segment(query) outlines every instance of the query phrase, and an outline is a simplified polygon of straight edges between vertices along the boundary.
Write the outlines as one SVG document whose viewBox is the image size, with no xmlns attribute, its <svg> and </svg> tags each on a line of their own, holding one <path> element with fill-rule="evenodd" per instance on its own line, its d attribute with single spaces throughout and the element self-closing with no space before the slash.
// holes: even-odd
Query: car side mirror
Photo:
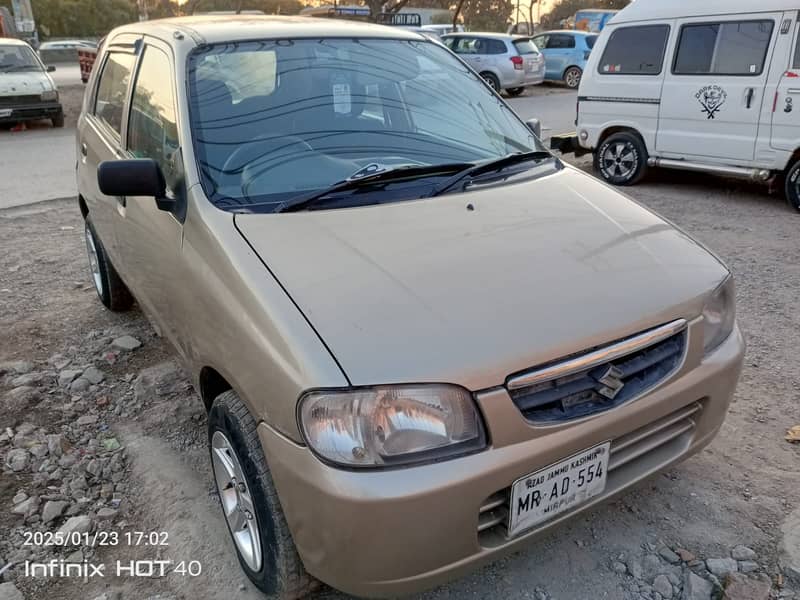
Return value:
<svg viewBox="0 0 800 600">
<path fill-rule="evenodd" d="M 542 131 L 542 126 L 541 121 L 537 118 L 532 118 L 525 122 L 527 126 L 530 130 L 536 137 L 541 139 Z"/>
<path fill-rule="evenodd" d="M 56 70 L 56 66 L 52 65 L 48 65 L 46 70 L 48 71 L 46 72 L 55 72 Z"/>
<path fill-rule="evenodd" d="M 101 192 L 108 196 L 147 196 L 154 197 L 158 208 L 169 212 L 174 208 L 175 200 L 167 197 L 165 179 L 160 167 L 153 159 L 144 158 L 142 159 L 132 159 L 105 161 L 99 164 L 97 172 L 98 185 Z"/>
</svg>

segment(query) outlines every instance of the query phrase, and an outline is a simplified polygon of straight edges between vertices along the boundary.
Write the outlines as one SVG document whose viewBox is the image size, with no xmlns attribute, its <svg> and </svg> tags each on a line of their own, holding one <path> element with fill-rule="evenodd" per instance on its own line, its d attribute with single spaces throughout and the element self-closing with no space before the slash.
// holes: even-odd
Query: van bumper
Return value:
<svg viewBox="0 0 800 600">
<path fill-rule="evenodd" d="M 337 589 L 357 596 L 386 597 L 416 593 L 463 575 L 491 561 L 524 548 L 541 533 L 622 492 L 646 478 L 698 452 L 709 443 L 721 428 L 741 370 L 745 346 L 738 326 L 726 341 L 694 368 L 639 399 L 564 429 L 449 461 L 403 469 L 361 471 L 337 469 L 320 462 L 308 448 L 289 439 L 262 422 L 257 428 L 293 539 L 308 573 Z M 507 494 L 513 482 L 577 452 L 608 440 L 612 443 L 606 488 L 602 493 L 575 509 L 510 539 L 502 523 L 480 530 L 487 509 Z M 493 416 L 522 420 L 521 426 L 528 426 L 503 387 L 475 395 L 491 429 Z M 620 449 L 620 466 L 613 466 L 616 443 Z"/>
<path fill-rule="evenodd" d="M 562 154 L 574 154 L 577 158 L 592 151 L 583 147 L 579 143 L 578 136 L 574 133 L 570 133 L 568 134 L 564 134 L 551 136 L 550 141 L 550 148 L 553 150 L 557 150 Z"/>
</svg>

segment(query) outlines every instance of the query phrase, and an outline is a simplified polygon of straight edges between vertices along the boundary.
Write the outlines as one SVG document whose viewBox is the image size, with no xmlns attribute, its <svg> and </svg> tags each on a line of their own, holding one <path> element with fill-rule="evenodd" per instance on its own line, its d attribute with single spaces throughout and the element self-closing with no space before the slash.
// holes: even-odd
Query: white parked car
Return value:
<svg viewBox="0 0 800 600">
<path fill-rule="evenodd" d="M 21 122 L 43 119 L 50 119 L 55 127 L 64 127 L 63 109 L 60 103 L 57 88 L 49 74 L 55 67 L 46 67 L 31 47 L 24 41 L 8 38 L 0 38 L 0 125 L 9 125 Z"/>
<path fill-rule="evenodd" d="M 796 0 L 766 0 L 755 4 L 747 0 L 673 0 L 638 0 L 616 15 L 602 32 L 587 63 L 578 96 L 577 133 L 573 136 L 556 136 L 550 145 L 563 151 L 594 152 L 595 168 L 607 182 L 626 186 L 640 180 L 649 166 L 675 168 L 762 180 L 785 181 L 785 193 L 790 204 L 800 211 L 800 105 L 800 64 L 800 25 Z"/>
</svg>

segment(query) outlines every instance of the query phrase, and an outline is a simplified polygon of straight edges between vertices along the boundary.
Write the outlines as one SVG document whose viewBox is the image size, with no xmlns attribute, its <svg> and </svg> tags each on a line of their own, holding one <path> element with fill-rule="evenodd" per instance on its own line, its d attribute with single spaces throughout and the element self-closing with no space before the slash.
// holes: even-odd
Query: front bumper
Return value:
<svg viewBox="0 0 800 600">
<path fill-rule="evenodd" d="M 62 105 L 58 102 L 41 102 L 43 103 L 5 106 L 0 106 L 0 122 L 17 122 L 52 118 L 56 117 L 63 112 Z"/>
<path fill-rule="evenodd" d="M 481 453 L 440 463 L 395 470 L 362 472 L 337 469 L 321 463 L 307 448 L 288 439 L 263 423 L 258 430 L 300 558 L 311 574 L 339 590 L 362 596 L 385 597 L 417 592 L 452 579 L 522 547 L 545 530 L 610 497 L 653 474 L 693 454 L 710 442 L 721 426 L 737 382 L 744 356 L 744 343 L 739 328 L 712 354 L 702 357 L 701 336 L 690 334 L 690 347 L 683 367 L 656 390 L 627 404 L 583 421 L 546 427 L 534 427 L 525 421 L 504 388 L 495 388 L 476 396 L 490 432 L 492 447 Z M 612 459 L 605 491 L 577 509 L 509 540 L 502 524 L 478 530 L 490 522 L 494 511 L 480 510 L 497 502 L 516 479 L 606 440 L 612 440 Z M 702 325 L 698 320 L 691 325 L 695 331 Z M 615 443 L 621 451 L 615 456 Z"/>
</svg>

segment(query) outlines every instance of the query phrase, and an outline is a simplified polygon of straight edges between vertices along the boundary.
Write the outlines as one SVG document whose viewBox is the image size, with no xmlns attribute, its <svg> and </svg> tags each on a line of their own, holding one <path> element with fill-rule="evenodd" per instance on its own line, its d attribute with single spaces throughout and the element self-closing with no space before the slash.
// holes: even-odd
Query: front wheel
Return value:
<svg viewBox="0 0 800 600">
<path fill-rule="evenodd" d="M 524 92 L 525 88 L 523 87 L 516 87 L 514 88 L 507 88 L 506 93 L 510 96 L 515 97 L 520 95 Z"/>
<path fill-rule="evenodd" d="M 620 132 L 608 136 L 594 153 L 594 167 L 606 181 L 614 185 L 622 186 L 633 185 L 642 179 L 646 173 L 648 156 L 646 148 L 638 136 L 629 132 Z"/>
<path fill-rule="evenodd" d="M 90 219 L 87 215 L 85 222 L 85 238 L 91 277 L 98 296 L 105 307 L 114 312 L 121 312 L 129 309 L 133 303 L 133 298 L 129 290 L 118 274 L 97 235 Z"/>
<path fill-rule="evenodd" d="M 800 212 L 800 160 L 797 160 L 790 168 L 785 177 L 784 192 L 788 204 L 796 210 Z"/>
<path fill-rule="evenodd" d="M 213 472 L 222 508 L 242 569 L 255 586 L 275 600 L 295 600 L 303 597 L 318 586 L 318 582 L 306 573 L 294 545 L 258 436 L 256 422 L 235 391 L 230 390 L 218 396 L 214 401 L 209 414 L 209 440 Z"/>
<path fill-rule="evenodd" d="M 563 79 L 567 87 L 571 89 L 576 89 L 579 87 L 582 75 L 582 70 L 577 67 L 571 67 L 565 71 Z"/>
<path fill-rule="evenodd" d="M 495 92 L 499 93 L 501 88 L 500 87 L 500 83 L 498 78 L 494 74 L 487 72 L 483 72 L 485 73 L 481 73 L 481 76 L 486 82 Z"/>
</svg>

